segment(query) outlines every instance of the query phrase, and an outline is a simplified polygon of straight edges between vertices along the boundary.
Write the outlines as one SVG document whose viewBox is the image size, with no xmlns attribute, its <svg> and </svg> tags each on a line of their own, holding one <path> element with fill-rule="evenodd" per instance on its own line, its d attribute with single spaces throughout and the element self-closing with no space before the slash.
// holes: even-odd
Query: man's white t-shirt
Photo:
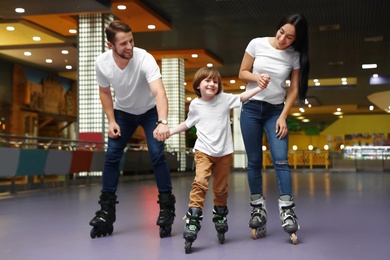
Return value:
<svg viewBox="0 0 390 260">
<path fill-rule="evenodd" d="M 153 56 L 145 50 L 135 47 L 133 49 L 133 55 L 128 64 L 123 70 L 118 67 L 113 58 L 112 50 L 107 51 L 99 55 L 96 60 L 95 65 L 97 81 L 98 85 L 105 88 L 111 86 L 114 88 L 115 94 L 114 108 L 131 114 L 138 115 L 144 113 L 156 105 L 155 97 L 151 94 L 149 83 L 161 78 L 160 70 Z"/>
<path fill-rule="evenodd" d="M 185 122 L 188 128 L 195 126 L 197 130 L 197 139 L 194 148 L 210 156 L 219 157 L 232 153 L 233 153 L 233 146 L 230 119 L 230 109 L 241 106 L 240 96 L 221 92 L 221 93 L 217 95 L 210 101 L 203 101 L 198 98 L 195 99 L 190 103 L 188 116 Z"/>
<path fill-rule="evenodd" d="M 251 98 L 251 99 L 263 101 L 273 104 L 280 104 L 284 102 L 286 97 L 285 84 L 286 79 L 288 78 L 292 70 L 300 68 L 299 61 L 299 52 L 295 51 L 291 46 L 284 50 L 279 50 L 273 47 L 269 42 L 269 37 L 261 37 L 251 40 L 246 49 L 246 52 L 255 59 L 252 73 L 257 74 L 268 73 L 270 77 L 270 81 L 266 89 L 261 91 Z M 257 82 L 251 82 L 247 84 L 247 91 L 257 87 Z"/>
</svg>

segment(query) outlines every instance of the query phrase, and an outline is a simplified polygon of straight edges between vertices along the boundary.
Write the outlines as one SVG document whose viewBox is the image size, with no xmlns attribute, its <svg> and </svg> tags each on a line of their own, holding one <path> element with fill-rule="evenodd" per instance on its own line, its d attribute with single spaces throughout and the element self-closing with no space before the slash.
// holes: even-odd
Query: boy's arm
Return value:
<svg viewBox="0 0 390 260">
<path fill-rule="evenodd" d="M 189 129 L 186 125 L 185 122 L 182 122 L 182 123 L 170 129 L 170 135 L 172 135 L 185 131 Z"/>
</svg>

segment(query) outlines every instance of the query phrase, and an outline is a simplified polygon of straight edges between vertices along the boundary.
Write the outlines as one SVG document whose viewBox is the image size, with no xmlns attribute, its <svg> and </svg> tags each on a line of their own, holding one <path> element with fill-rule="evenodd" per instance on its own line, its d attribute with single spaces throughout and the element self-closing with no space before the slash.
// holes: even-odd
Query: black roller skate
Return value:
<svg viewBox="0 0 390 260">
<path fill-rule="evenodd" d="M 249 226 L 252 230 L 251 234 L 253 239 L 261 238 L 265 236 L 266 236 L 266 232 L 267 214 L 265 199 L 264 197 L 258 194 L 254 194 L 256 195 L 251 195 L 251 201 L 250 205 L 252 206 L 251 217 L 250 221 L 249 222 Z"/>
<path fill-rule="evenodd" d="M 196 240 L 197 236 L 197 234 L 201 228 L 200 222 L 203 218 L 202 211 L 200 208 L 189 208 L 189 209 L 187 213 L 184 218 L 186 223 L 184 228 L 183 237 L 185 240 L 185 252 L 186 254 L 191 253 L 191 249 L 192 243 Z"/>
<path fill-rule="evenodd" d="M 175 196 L 171 193 L 160 193 L 158 196 L 159 199 L 157 203 L 161 204 L 160 205 L 160 210 L 158 218 L 156 222 L 156 225 L 160 226 L 159 232 L 160 238 L 163 238 L 171 235 L 172 225 L 174 221 L 175 215 Z"/>
<path fill-rule="evenodd" d="M 90 232 L 91 238 L 99 237 L 108 235 L 112 235 L 114 229 L 113 224 L 116 219 L 116 209 L 115 207 L 118 202 L 116 194 L 108 193 L 102 193 L 100 197 L 99 204 L 101 205 L 101 209 L 96 212 L 94 218 L 88 223 L 93 227 Z"/>
<path fill-rule="evenodd" d="M 217 236 L 220 243 L 223 244 L 225 241 L 225 234 L 228 230 L 227 218 L 226 217 L 228 213 L 228 208 L 225 206 L 218 206 L 220 207 L 214 206 L 213 213 L 213 222 L 214 222 L 217 233 Z"/>
<path fill-rule="evenodd" d="M 300 227 L 297 222 L 297 217 L 295 214 L 294 209 L 295 205 L 291 196 L 288 195 L 284 195 L 280 197 L 279 201 L 279 205 L 280 217 L 282 224 L 282 226 L 285 232 L 289 233 L 291 241 L 295 245 L 298 243 L 298 239 L 296 233 L 296 231 L 301 228 Z"/>
</svg>

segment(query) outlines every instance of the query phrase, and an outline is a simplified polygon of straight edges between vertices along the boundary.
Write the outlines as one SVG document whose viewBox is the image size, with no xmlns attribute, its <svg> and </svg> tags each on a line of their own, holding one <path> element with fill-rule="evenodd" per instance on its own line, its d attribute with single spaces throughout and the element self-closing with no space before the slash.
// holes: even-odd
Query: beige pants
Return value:
<svg viewBox="0 0 390 260">
<path fill-rule="evenodd" d="M 192 189 L 189 196 L 190 200 L 189 205 L 190 208 L 194 207 L 201 208 L 203 211 L 206 193 L 208 189 L 209 181 L 210 177 L 213 176 L 213 188 L 214 198 L 213 198 L 215 206 L 227 206 L 228 190 L 228 179 L 232 162 L 232 153 L 221 157 L 216 157 L 210 156 L 197 150 L 195 152 L 196 173 L 195 178 L 192 184 Z"/>
</svg>

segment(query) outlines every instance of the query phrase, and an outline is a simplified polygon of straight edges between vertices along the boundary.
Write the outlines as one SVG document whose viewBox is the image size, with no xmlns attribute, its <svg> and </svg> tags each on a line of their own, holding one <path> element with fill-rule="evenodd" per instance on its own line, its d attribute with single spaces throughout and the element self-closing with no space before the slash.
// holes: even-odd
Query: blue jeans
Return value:
<svg viewBox="0 0 390 260">
<path fill-rule="evenodd" d="M 153 132 L 156 127 L 156 123 L 158 119 L 156 107 L 155 107 L 140 115 L 134 115 L 118 110 L 114 110 L 115 119 L 121 130 L 121 135 L 117 138 L 112 138 L 108 137 L 108 147 L 106 153 L 103 174 L 103 183 L 102 192 L 106 192 L 115 193 L 117 189 L 120 173 L 119 168 L 121 159 L 123 155 L 124 149 L 127 145 L 131 137 L 139 125 L 143 128 L 145 132 L 149 155 L 154 169 L 154 173 L 157 186 L 159 192 L 170 192 L 172 188 L 170 172 L 164 153 L 164 142 L 157 141 L 153 136 Z"/>
<path fill-rule="evenodd" d="M 249 186 L 251 194 L 263 194 L 262 179 L 262 162 L 263 158 L 262 153 L 262 148 L 263 130 L 265 130 L 270 149 L 276 176 L 277 183 L 280 196 L 284 195 L 288 195 L 292 196 L 292 189 L 291 172 L 288 163 L 288 135 L 282 139 L 277 138 L 275 133 L 276 127 L 276 122 L 280 115 L 284 107 L 284 103 L 275 105 L 266 102 L 249 100 L 243 103 L 240 120 L 241 131 L 248 159 L 248 165 L 247 170 Z"/>
</svg>

